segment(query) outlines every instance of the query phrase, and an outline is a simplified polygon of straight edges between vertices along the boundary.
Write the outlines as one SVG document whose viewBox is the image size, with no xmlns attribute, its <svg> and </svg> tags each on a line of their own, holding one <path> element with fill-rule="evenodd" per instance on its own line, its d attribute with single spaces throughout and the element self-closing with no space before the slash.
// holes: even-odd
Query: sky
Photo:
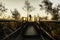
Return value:
<svg viewBox="0 0 60 40">
<path fill-rule="evenodd" d="M 25 12 L 23 9 L 21 8 L 23 8 L 25 4 L 24 4 L 26 0 L 0 0 L 0 2 L 4 2 L 3 3 L 8 10 L 7 13 L 8 13 L 7 16 L 10 15 L 11 15 L 11 14 L 10 10 L 14 10 L 15 8 L 20 12 L 21 16 L 27 16 L 26 10 Z M 39 4 L 40 4 L 42 0 L 29 0 L 30 4 L 36 9 L 34 10 L 30 13 L 32 16 L 39 14 L 39 16 L 41 16 L 42 17 L 48 15 L 44 13 L 46 12 L 44 10 L 40 10 Z M 58 4 L 60 4 L 60 0 L 49 0 L 54 4 L 53 7 L 54 7 Z M 50 13 L 49 16 L 51 16 Z"/>
</svg>

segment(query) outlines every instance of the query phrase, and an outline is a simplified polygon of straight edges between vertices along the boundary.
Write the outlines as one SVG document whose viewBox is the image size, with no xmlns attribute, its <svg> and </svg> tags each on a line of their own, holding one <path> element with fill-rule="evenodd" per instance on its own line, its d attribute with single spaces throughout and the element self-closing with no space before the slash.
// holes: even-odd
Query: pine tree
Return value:
<svg viewBox="0 0 60 40">
<path fill-rule="evenodd" d="M 29 1 L 27 0 L 25 2 L 25 6 L 23 7 L 23 11 L 24 9 L 27 13 L 27 17 L 29 17 L 31 11 L 32 12 L 35 8 L 32 6 L 31 6 Z"/>
<path fill-rule="evenodd" d="M 20 19 L 20 14 L 17 9 L 14 9 L 14 11 L 11 11 L 13 19 L 14 17 L 15 19 L 16 20 Z"/>
</svg>

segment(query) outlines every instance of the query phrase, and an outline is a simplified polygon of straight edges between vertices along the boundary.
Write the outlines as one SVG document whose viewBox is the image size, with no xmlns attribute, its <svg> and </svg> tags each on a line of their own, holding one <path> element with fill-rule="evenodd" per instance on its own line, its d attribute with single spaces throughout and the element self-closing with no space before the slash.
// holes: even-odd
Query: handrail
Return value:
<svg viewBox="0 0 60 40">
<path fill-rule="evenodd" d="M 15 33 L 22 28 L 20 26 L 18 29 L 13 32 L 2 39 L 3 40 L 4 40 L 10 36 Z"/>
<path fill-rule="evenodd" d="M 21 27 L 18 28 L 17 30 L 6 36 L 5 38 L 1 39 L 3 40 L 9 37 L 9 36 L 11 36 L 12 34 L 16 33 L 17 31 L 21 29 Z M 40 28 L 41 30 L 44 31 L 49 37 L 52 38 L 53 40 L 56 40 L 47 32 L 41 27 Z M 26 24 L 25 24 L 26 25 Z M 35 25 L 36 25 L 36 24 Z M 38 25 L 37 25 L 38 26 Z M 24 28 L 24 27 L 23 27 Z M 38 27 L 39 28 L 39 27 Z"/>
<path fill-rule="evenodd" d="M 48 36 L 54 40 L 55 40 L 52 36 L 41 27 L 39 28 L 44 31 Z"/>
</svg>

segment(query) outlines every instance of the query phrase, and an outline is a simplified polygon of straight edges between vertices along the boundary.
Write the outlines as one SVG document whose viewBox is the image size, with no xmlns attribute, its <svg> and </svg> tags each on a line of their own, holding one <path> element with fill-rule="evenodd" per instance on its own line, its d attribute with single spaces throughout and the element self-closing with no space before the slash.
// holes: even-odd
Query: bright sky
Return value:
<svg viewBox="0 0 60 40">
<path fill-rule="evenodd" d="M 22 9 L 24 6 L 25 0 L 0 0 L 2 3 L 3 1 L 3 3 L 6 7 L 7 9 L 8 7 L 8 13 L 7 11 L 8 15 L 11 15 L 9 10 L 13 10 L 15 8 L 19 11 L 22 16 L 26 16 L 27 15 L 25 11 Z M 39 5 L 41 1 L 42 0 L 30 0 L 28 1 L 32 4 L 30 5 L 33 5 L 33 7 L 37 8 L 32 12 L 31 13 L 32 16 L 37 14 L 37 13 L 41 16 L 45 16 L 47 15 L 43 13 L 46 12 L 44 10 L 40 11 L 40 9 Z M 53 2 L 54 5 L 52 6 L 55 6 L 60 3 L 60 0 L 51 0 L 49 1 Z"/>
</svg>

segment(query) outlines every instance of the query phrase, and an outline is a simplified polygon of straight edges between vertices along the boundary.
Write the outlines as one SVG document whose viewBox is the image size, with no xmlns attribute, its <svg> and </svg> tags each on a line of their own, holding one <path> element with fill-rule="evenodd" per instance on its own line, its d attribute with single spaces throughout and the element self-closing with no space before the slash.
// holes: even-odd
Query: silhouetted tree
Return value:
<svg viewBox="0 0 60 40">
<path fill-rule="evenodd" d="M 23 9 L 27 12 L 27 17 L 29 17 L 31 11 L 32 12 L 35 8 L 32 7 L 34 6 L 31 6 L 28 0 L 26 0 L 25 3 L 25 5 Z"/>
<path fill-rule="evenodd" d="M 20 19 L 20 14 L 17 9 L 14 9 L 14 11 L 11 11 L 13 19 L 14 17 L 15 19 L 16 20 Z"/>
<path fill-rule="evenodd" d="M 2 3 L 1 1 L 0 4 L 0 17 L 5 11 L 6 13 L 7 8 L 5 8 L 5 7 Z"/>
<path fill-rule="evenodd" d="M 40 5 L 41 9 L 45 9 L 48 15 L 49 13 L 53 16 L 53 20 L 58 20 L 59 13 L 58 13 L 60 9 L 58 7 L 60 6 L 57 6 L 57 8 L 55 7 L 56 8 L 52 8 L 53 3 L 48 0 L 44 0 L 41 2 L 45 4 L 44 5 L 40 4 L 39 7 Z"/>
</svg>

